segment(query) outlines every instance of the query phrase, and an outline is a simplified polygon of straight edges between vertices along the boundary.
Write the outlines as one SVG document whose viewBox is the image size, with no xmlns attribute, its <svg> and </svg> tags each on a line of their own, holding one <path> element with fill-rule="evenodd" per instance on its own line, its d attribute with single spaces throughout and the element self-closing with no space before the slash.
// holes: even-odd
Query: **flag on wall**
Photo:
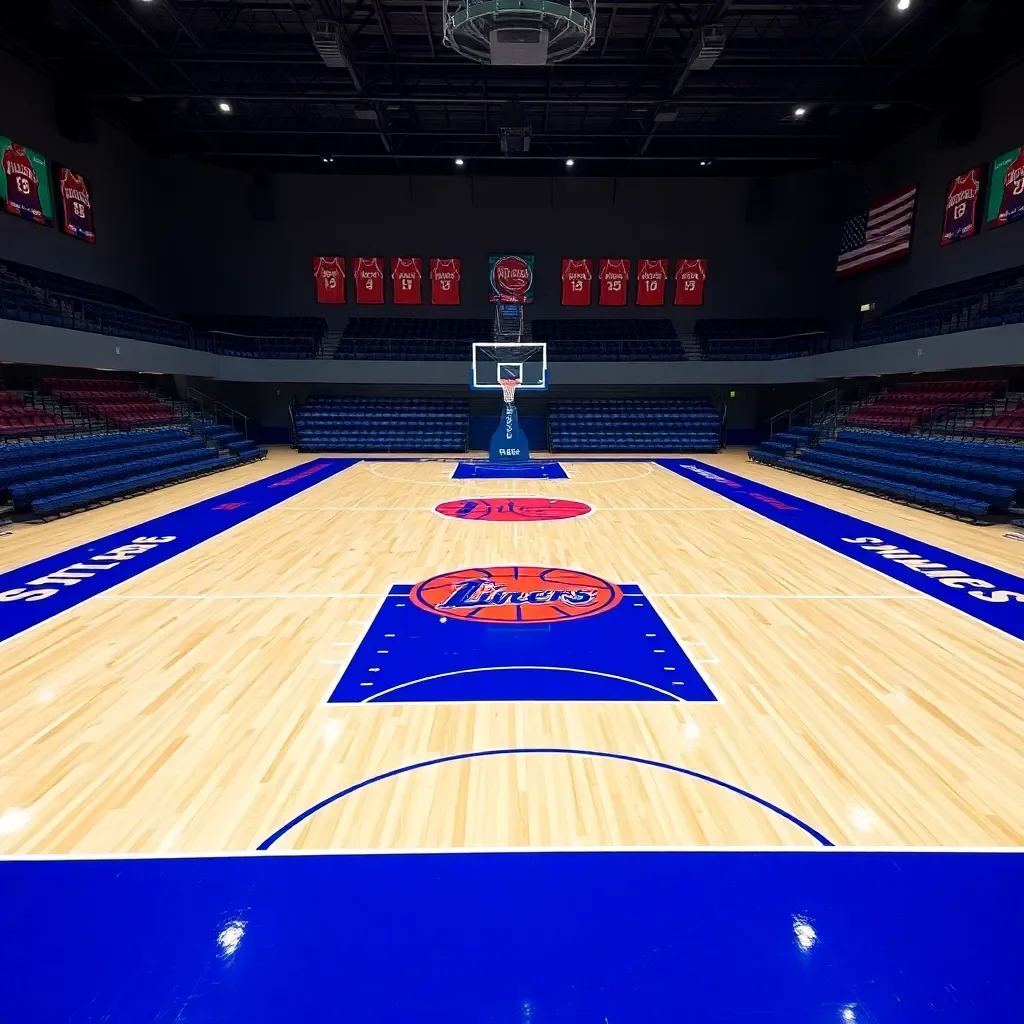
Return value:
<svg viewBox="0 0 1024 1024">
<path fill-rule="evenodd" d="M 918 191 L 917 186 L 910 186 L 884 198 L 870 208 L 847 221 L 843 228 L 836 273 L 842 275 L 859 272 L 909 253 Z"/>
</svg>

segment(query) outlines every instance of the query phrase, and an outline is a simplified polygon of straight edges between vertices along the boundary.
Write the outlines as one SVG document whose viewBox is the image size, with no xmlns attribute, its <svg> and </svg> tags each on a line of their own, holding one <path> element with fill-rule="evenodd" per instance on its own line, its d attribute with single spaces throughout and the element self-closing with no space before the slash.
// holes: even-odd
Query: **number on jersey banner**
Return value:
<svg viewBox="0 0 1024 1024">
<path fill-rule="evenodd" d="M 61 165 L 57 170 L 59 182 L 59 198 L 58 211 L 61 230 L 65 233 L 91 243 L 96 242 L 90 188 L 84 177 Z"/>
<path fill-rule="evenodd" d="M 355 282 L 356 298 L 357 304 L 381 304 L 385 303 L 384 290 L 384 273 L 381 258 L 355 258 L 353 272 Z"/>
<path fill-rule="evenodd" d="M 431 287 L 431 302 L 435 305 L 460 305 L 461 260 L 457 258 L 431 258 L 430 263 Z"/>
<path fill-rule="evenodd" d="M 391 273 L 393 284 L 394 303 L 404 305 L 420 305 L 422 301 L 421 285 L 422 273 L 422 260 L 418 258 L 391 258 Z"/>
<path fill-rule="evenodd" d="M 674 304 L 678 306 L 702 306 L 704 285 L 707 274 L 707 261 L 703 259 L 681 259 L 677 261 L 675 276 L 675 289 Z"/>
<path fill-rule="evenodd" d="M 562 259 L 562 306 L 589 306 L 591 302 L 592 263 L 591 259 Z"/>
<path fill-rule="evenodd" d="M 637 305 L 644 306 L 652 306 L 663 305 L 665 300 L 665 284 L 668 278 L 668 259 L 652 260 L 644 259 L 638 261 L 637 276 Z"/>
<path fill-rule="evenodd" d="M 630 272 L 630 261 L 626 259 L 601 259 L 599 266 L 599 304 L 603 306 L 625 306 L 627 302 L 627 294 Z"/>
<path fill-rule="evenodd" d="M 322 304 L 342 304 L 346 303 L 345 286 L 345 262 L 344 257 L 332 257 L 320 256 L 313 258 L 313 270 L 317 292 L 317 303 Z"/>
<path fill-rule="evenodd" d="M 53 218 L 52 203 L 49 176 L 46 160 L 42 155 L 5 137 L 0 137 L 0 195 L 6 212 L 45 225 L 51 225 Z"/>
</svg>

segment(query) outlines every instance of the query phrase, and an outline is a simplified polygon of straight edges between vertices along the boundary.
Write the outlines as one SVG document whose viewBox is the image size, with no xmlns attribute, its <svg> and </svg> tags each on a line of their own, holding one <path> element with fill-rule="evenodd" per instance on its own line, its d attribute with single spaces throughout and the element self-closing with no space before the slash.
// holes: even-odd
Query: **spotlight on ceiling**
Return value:
<svg viewBox="0 0 1024 1024">
<path fill-rule="evenodd" d="M 456 167 L 460 167 L 464 166 L 465 160 L 461 157 L 456 157 L 454 161 Z"/>
<path fill-rule="evenodd" d="M 909 9 L 911 0 L 897 0 L 896 9 L 899 11 L 905 11 Z"/>
<path fill-rule="evenodd" d="M 700 160 L 700 167 L 707 167 L 711 165 L 711 160 L 707 159 Z"/>
<path fill-rule="evenodd" d="M 221 101 L 217 104 L 219 112 L 226 114 L 230 114 L 232 111 L 232 107 L 230 103 L 226 101 Z"/>
<path fill-rule="evenodd" d="M 570 168 L 574 166 L 575 162 L 573 158 L 566 158 L 565 166 Z"/>
<path fill-rule="evenodd" d="M 322 157 L 322 162 L 325 164 L 334 164 L 334 157 L 332 156 L 326 155 Z"/>
<path fill-rule="evenodd" d="M 807 108 L 803 106 L 797 106 L 794 111 L 794 117 L 798 118 L 803 118 L 807 113 Z"/>
</svg>

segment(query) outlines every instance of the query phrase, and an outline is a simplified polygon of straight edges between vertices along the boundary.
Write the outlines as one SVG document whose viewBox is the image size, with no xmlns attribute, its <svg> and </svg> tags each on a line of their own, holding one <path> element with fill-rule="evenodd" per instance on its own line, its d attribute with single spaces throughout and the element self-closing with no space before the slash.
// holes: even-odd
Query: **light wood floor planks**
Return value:
<svg viewBox="0 0 1024 1024">
<path fill-rule="evenodd" d="M 332 804 L 281 838 L 278 849 L 552 846 L 807 845 L 814 837 L 764 805 L 690 775 L 595 755 L 606 751 L 673 765 L 719 779 L 776 805 L 841 845 L 1018 846 L 1024 839 L 1024 648 L 1021 643 L 646 462 L 567 463 L 570 481 L 451 481 L 451 463 L 363 463 L 2 646 L 0 662 L 0 854 L 248 851 L 309 806 L 370 777 L 446 755 L 537 746 L 595 752 L 477 757 L 395 775 Z M 680 637 L 693 644 L 720 704 L 516 704 L 349 706 L 322 703 L 389 586 L 464 567 L 490 564 L 548 565 L 580 569 L 620 582 L 640 582 Z M 726 453 L 706 461 L 1018 573 L 1024 547 L 987 531 L 748 463 L 740 454 Z M 22 564 L 310 459 L 280 450 L 269 461 L 0 538 L 0 569 Z M 558 523 L 494 524 L 446 520 L 431 511 L 442 500 L 512 494 L 570 497 L 593 504 L 593 516 Z"/>
</svg>

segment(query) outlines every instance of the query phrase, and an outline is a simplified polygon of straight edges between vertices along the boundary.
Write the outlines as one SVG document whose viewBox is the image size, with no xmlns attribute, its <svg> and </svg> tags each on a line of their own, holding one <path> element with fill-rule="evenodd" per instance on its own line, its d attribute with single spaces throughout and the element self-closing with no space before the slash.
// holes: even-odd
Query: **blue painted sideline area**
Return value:
<svg viewBox="0 0 1024 1024">
<path fill-rule="evenodd" d="M 1024 639 L 1024 578 L 951 552 L 698 461 L 688 460 L 656 460 L 661 466 L 801 535 L 1019 639 Z"/>
<path fill-rule="evenodd" d="M 1017 1020 L 1022 999 L 1020 903 L 1024 857 L 1007 853 L 815 853 L 632 852 L 562 852 L 224 857 L 216 858 L 32 861 L 0 862 L 5 926 L 0 933 L 4 1021 L 40 1024 L 132 1024 L 161 1021 L 183 1024 L 366 1021 L 375 1024 L 490 1024 L 707 1022 L 711 1024 L 958 1024 Z"/>
<path fill-rule="evenodd" d="M 210 539 L 354 465 L 357 459 L 317 459 L 107 536 L 16 569 L 0 574 L 0 643 Z"/>
</svg>

